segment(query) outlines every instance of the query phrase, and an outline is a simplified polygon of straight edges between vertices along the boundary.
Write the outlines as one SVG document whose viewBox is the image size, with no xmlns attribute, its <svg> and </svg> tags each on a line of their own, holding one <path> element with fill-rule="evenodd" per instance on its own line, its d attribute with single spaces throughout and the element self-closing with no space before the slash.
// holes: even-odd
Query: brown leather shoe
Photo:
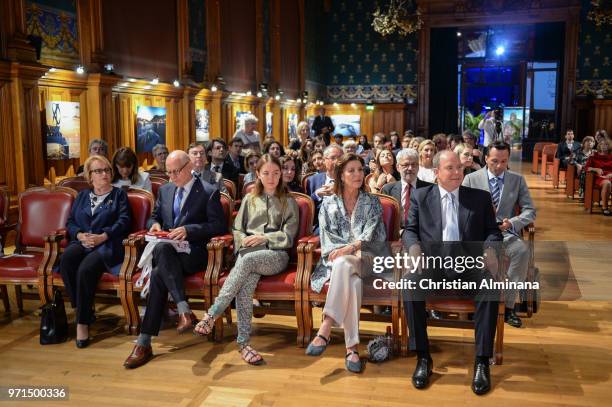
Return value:
<svg viewBox="0 0 612 407">
<path fill-rule="evenodd" d="M 197 318 L 193 312 L 185 313 L 179 315 L 177 327 L 177 331 L 180 335 L 185 332 L 193 330 L 193 329 L 198 322 Z"/>
<path fill-rule="evenodd" d="M 131 369 L 139 367 L 145 364 L 153 357 L 152 348 L 151 346 L 147 346 L 135 345 L 131 353 L 125 361 L 123 366 L 128 369 Z"/>
</svg>

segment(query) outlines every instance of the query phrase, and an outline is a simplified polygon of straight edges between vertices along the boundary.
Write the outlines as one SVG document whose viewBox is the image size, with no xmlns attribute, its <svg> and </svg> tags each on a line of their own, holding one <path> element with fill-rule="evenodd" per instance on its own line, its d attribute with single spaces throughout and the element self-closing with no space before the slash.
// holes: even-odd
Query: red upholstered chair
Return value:
<svg viewBox="0 0 612 407">
<path fill-rule="evenodd" d="M 240 173 L 239 176 L 238 185 L 237 187 L 238 191 L 242 192 L 244 189 L 244 178 L 246 174 L 244 174 Z M 238 197 L 240 198 L 245 195 L 242 194 Z"/>
<path fill-rule="evenodd" d="M 57 186 L 72 188 L 78 192 L 85 189 L 90 188 L 90 184 L 87 181 L 83 176 L 75 176 L 71 177 L 68 177 L 61 180 L 57 183 Z"/>
<path fill-rule="evenodd" d="M 306 173 L 302 178 L 302 187 L 303 191 L 307 192 L 308 190 L 308 179 L 312 176 L 318 174 L 315 172 L 308 172 L 310 173 Z"/>
<path fill-rule="evenodd" d="M 61 239 L 55 239 L 51 237 L 57 230 L 65 228 L 76 193 L 73 189 L 62 187 L 35 187 L 22 192 L 19 196 L 19 219 L 17 224 L 16 253 L 24 256 L 14 256 L 0 258 L 0 286 L 4 297 L 7 285 L 14 285 L 16 292 L 19 311 L 23 311 L 23 304 L 21 286 L 25 284 L 37 286 L 41 303 L 46 303 L 47 299 L 44 280 L 45 267 L 54 261 L 57 255 L 58 247 L 61 243 Z M 9 311 L 8 302 L 4 302 L 5 310 Z"/>
<path fill-rule="evenodd" d="M 244 197 L 254 189 L 255 185 L 255 181 L 252 181 L 245 184 L 244 185 L 242 189 L 242 193 L 241 196 Z"/>
<path fill-rule="evenodd" d="M 532 171 L 533 175 L 538 173 L 538 166 L 541 161 L 542 151 L 542 150 L 546 145 L 553 144 L 549 142 L 539 142 L 535 144 L 533 152 L 532 161 Z"/>
<path fill-rule="evenodd" d="M 600 204 L 601 198 L 601 190 L 595 183 L 596 175 L 594 172 L 588 171 L 586 174 L 584 193 L 584 209 L 591 213 L 592 213 L 594 203 Z"/>
<path fill-rule="evenodd" d="M 231 198 L 235 201 L 237 198 L 237 188 L 234 182 L 228 179 L 223 178 L 223 181 L 224 185 L 228 192 Z"/>
<path fill-rule="evenodd" d="M 366 192 L 371 192 L 371 190 L 369 184 L 371 179 L 375 174 L 373 173 L 371 173 L 367 175 L 364 180 L 364 188 Z"/>
<path fill-rule="evenodd" d="M 165 173 L 167 172 L 155 169 L 152 169 L 145 171 L 151 175 L 149 176 L 154 176 L 156 177 L 166 179 L 164 180 L 169 181 L 169 176 Z"/>
<path fill-rule="evenodd" d="M 391 318 L 384 316 L 361 312 L 360 319 L 388 322 L 392 323 L 392 332 L 396 354 L 400 351 L 400 327 L 401 307 L 400 290 L 375 290 L 372 283 L 375 277 L 371 276 L 363 280 L 362 306 L 376 305 L 392 307 L 392 313 Z M 310 277 L 320 258 L 321 253 L 319 237 L 310 238 L 304 250 L 305 254 L 305 268 L 302 282 L 303 290 L 302 295 L 304 327 L 304 343 L 309 343 L 312 338 L 313 321 L 312 312 L 312 302 L 323 304 L 326 300 L 329 281 L 325 284 L 321 293 L 317 293 L 310 288 Z M 395 253 L 401 251 L 401 243 L 399 234 L 400 228 L 400 203 L 392 197 L 383 194 L 373 193 L 381 202 L 383 209 L 382 219 L 384 223 L 388 242 Z M 399 270 L 395 270 L 395 282 L 400 280 Z"/>
<path fill-rule="evenodd" d="M 146 245 L 145 238 L 146 230 L 144 225 L 137 232 L 130 235 L 124 244 L 126 247 L 126 258 L 121 271 L 122 281 L 125 281 L 125 296 L 130 317 L 127 329 L 128 334 L 134 335 L 139 333 L 141 321 L 138 309 L 139 299 L 141 288 L 136 287 L 136 283 L 140 276 L 141 270 L 137 267 L 142 251 Z M 206 292 L 210 286 L 207 281 L 210 275 L 214 260 L 214 251 L 209 242 L 208 253 L 208 265 L 206 269 L 185 277 L 184 286 L 187 297 L 203 298 L 205 301 L 209 296 Z M 225 216 L 228 221 L 228 225 L 231 225 L 232 220 L 231 215 L 233 211 L 233 201 L 229 195 L 225 193 L 220 193 L 221 202 Z"/>
<path fill-rule="evenodd" d="M 152 192 L 155 199 L 157 198 L 157 194 L 160 187 L 169 182 L 168 178 L 160 177 L 156 175 L 151 175 L 149 178 L 151 182 L 152 186 Z"/>
<path fill-rule="evenodd" d="M 542 150 L 541 167 L 541 176 L 545 181 L 547 178 L 547 176 L 552 174 L 553 161 L 556 154 L 557 148 L 557 144 L 550 144 L 545 146 Z"/>
<path fill-rule="evenodd" d="M 131 317 L 126 294 L 125 273 L 130 264 L 131 259 L 130 254 L 130 246 L 129 244 L 130 236 L 123 241 L 125 249 L 124 260 L 118 275 L 107 272 L 102 275 L 97 288 L 98 291 L 109 292 L 114 292 L 121 302 L 126 320 L 125 328 L 129 332 Z M 142 230 L 146 227 L 146 223 L 152 212 L 154 205 L 154 199 L 152 194 L 148 191 L 137 188 L 131 188 L 127 191 L 132 220 L 130 228 L 131 233 L 137 232 Z M 45 271 L 45 275 L 48 298 L 52 298 L 54 287 L 64 287 L 64 283 L 61 275 L 58 270 L 52 270 L 58 265 L 62 250 L 60 248 L 60 252 L 53 262 L 49 262 Z M 65 237 L 65 230 L 57 236 Z"/>
<path fill-rule="evenodd" d="M 290 192 L 289 195 L 295 199 L 299 208 L 299 229 L 292 248 L 289 252 L 290 256 L 289 263 L 286 270 L 274 276 L 261 276 L 253 298 L 266 302 L 279 301 L 278 306 L 258 308 L 254 310 L 257 315 L 268 314 L 295 315 L 297 328 L 297 346 L 304 347 L 302 316 L 302 296 L 301 275 L 303 268 L 303 247 L 311 236 L 312 226 L 314 218 L 314 204 L 311 198 L 305 194 Z M 209 304 L 212 304 L 223 285 L 234 263 L 233 248 L 233 235 L 227 235 L 218 239 L 211 240 L 211 245 L 215 245 L 215 263 L 210 281 L 211 287 Z M 223 338 L 223 320 L 219 317 L 215 323 L 214 339 L 218 341 Z"/>
</svg>

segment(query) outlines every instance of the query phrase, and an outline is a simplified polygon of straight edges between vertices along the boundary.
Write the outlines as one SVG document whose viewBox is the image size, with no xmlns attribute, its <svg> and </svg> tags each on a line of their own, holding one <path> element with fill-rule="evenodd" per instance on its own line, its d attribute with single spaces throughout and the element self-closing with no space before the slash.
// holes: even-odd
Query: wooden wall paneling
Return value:
<svg viewBox="0 0 612 407">
<path fill-rule="evenodd" d="M 210 83 L 214 82 L 216 77 L 220 75 L 221 71 L 221 15 L 220 0 L 205 0 L 206 12 L 206 29 L 207 51 L 207 70 L 205 73 L 205 80 Z"/>
<path fill-rule="evenodd" d="M 101 70 L 105 62 L 103 33 L 102 4 L 102 0 L 77 0 L 77 18 L 79 37 L 79 45 L 81 62 L 86 68 L 88 72 L 93 72 Z"/>
<path fill-rule="evenodd" d="M 595 100 L 594 103 L 594 118 L 595 130 L 602 129 L 606 130 L 610 135 L 612 132 L 612 100 Z"/>
<path fill-rule="evenodd" d="M 419 51 L 417 61 L 418 70 L 417 71 L 417 121 L 415 131 L 417 136 L 428 137 L 429 115 L 429 66 L 430 52 L 429 48 L 430 44 L 430 28 L 427 18 L 424 18 L 424 24 L 418 35 L 418 49 Z"/>
<path fill-rule="evenodd" d="M 270 40 L 270 82 L 269 91 L 274 95 L 276 91 L 280 86 L 281 62 L 281 50 L 280 27 L 281 11 L 280 2 L 283 0 L 269 0 L 270 18 L 269 17 Z"/>
<path fill-rule="evenodd" d="M 2 37 L 6 37 L 5 45 L 6 49 L 5 53 L 8 58 L 13 61 L 29 62 L 35 64 L 36 62 L 36 50 L 27 40 L 26 28 L 25 7 L 26 0 L 3 0 L 0 5 L 3 9 L 2 16 L 3 18 L 0 25 L 0 29 L 3 33 Z"/>
<path fill-rule="evenodd" d="M 256 23 L 255 50 L 255 74 L 257 86 L 264 81 L 265 76 L 264 71 L 265 62 L 264 47 L 264 38 L 265 34 L 264 29 L 264 25 L 263 0 L 255 0 L 256 4 L 255 25 Z"/>
<path fill-rule="evenodd" d="M 565 44 L 564 48 L 563 81 L 563 90 L 561 104 L 561 124 L 562 128 L 574 128 L 575 122 L 574 104 L 576 84 L 579 34 L 580 16 L 580 9 L 573 8 L 568 10 L 568 14 L 565 19 Z"/>
<path fill-rule="evenodd" d="M 192 64 L 190 52 L 189 20 L 189 8 L 187 0 L 177 0 L 177 37 L 178 46 L 177 44 L 178 52 L 178 78 L 181 80 L 193 80 L 192 69 Z"/>
<path fill-rule="evenodd" d="M 0 151 L 2 158 L 0 161 L 0 187 L 6 188 L 11 196 L 15 196 L 17 192 L 16 167 L 14 148 L 12 105 L 11 84 L 11 62 L 0 61 Z"/>
<path fill-rule="evenodd" d="M 299 0 L 283 0 L 278 2 L 279 6 L 278 36 L 280 40 L 278 46 L 279 55 L 274 57 L 277 59 L 277 65 L 279 70 L 278 77 L 278 86 L 283 89 L 285 97 L 292 99 L 301 97 L 301 92 L 304 87 L 303 73 L 304 69 L 303 64 L 303 51 L 304 45 L 301 33 L 303 29 L 301 20 L 303 17 L 300 13 Z"/>
<path fill-rule="evenodd" d="M 85 154 L 89 154 L 86 150 L 89 141 L 96 139 L 103 139 L 109 144 L 109 152 L 113 152 L 119 147 L 116 136 L 116 124 L 115 109 L 113 101 L 113 93 L 112 89 L 120 82 L 120 78 L 114 75 L 90 74 L 87 81 L 87 127 L 84 131 L 86 139 L 85 147 Z"/>
<path fill-rule="evenodd" d="M 274 98 L 270 98 L 266 105 L 266 111 L 272 112 L 272 135 L 275 140 L 281 140 L 282 136 L 283 113 L 281 103 L 277 102 Z M 266 121 L 265 114 L 264 115 L 263 123 L 260 121 L 259 129 L 263 139 L 266 135 L 266 126 L 265 119 Z"/>
</svg>

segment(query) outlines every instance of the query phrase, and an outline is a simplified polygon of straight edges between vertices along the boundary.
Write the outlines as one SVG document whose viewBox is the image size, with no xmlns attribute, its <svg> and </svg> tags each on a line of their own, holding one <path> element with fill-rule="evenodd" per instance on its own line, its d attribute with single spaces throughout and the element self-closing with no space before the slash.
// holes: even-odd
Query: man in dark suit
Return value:
<svg viewBox="0 0 612 407">
<path fill-rule="evenodd" d="M 334 144 L 327 147 L 324 151 L 324 161 L 326 172 L 316 174 L 308 178 L 306 188 L 307 189 L 306 193 L 313 199 L 315 206 L 314 233 L 318 235 L 318 214 L 323 198 L 333 194 L 333 187 L 335 175 L 334 172 L 336 162 L 344 153 L 341 146 Z"/>
<path fill-rule="evenodd" d="M 198 181 L 191 173 L 193 166 L 188 155 L 183 151 L 174 151 L 167 157 L 166 166 L 171 182 L 159 188 L 157 201 L 152 215 L 148 222 L 149 231 L 169 231 L 168 238 L 179 241 L 188 240 L 190 247 L 190 253 L 178 253 L 171 243 L 157 243 L 153 251 L 152 270 L 150 278 L 150 288 L 145 315 L 136 345 L 124 364 L 125 368 L 136 368 L 148 362 L 152 358 L 151 337 L 158 335 L 169 292 L 176 304 L 179 315 L 178 332 L 182 333 L 191 329 L 197 321 L 186 301 L 183 282 L 184 276 L 195 273 L 205 268 L 207 263 L 207 252 L 206 245 L 211 238 L 226 233 L 225 218 L 220 199 L 220 191 L 208 183 Z"/>
<path fill-rule="evenodd" d="M 324 110 L 325 109 L 321 108 L 318 110 L 318 114 L 315 118 L 312 127 L 315 133 L 315 137 L 321 135 L 322 135 L 326 145 L 329 146 L 331 141 L 331 134 L 334 132 L 335 128 L 332 121 L 330 117 L 324 115 Z"/>
<path fill-rule="evenodd" d="M 572 129 L 567 129 L 564 141 L 558 144 L 556 155 L 556 158 L 560 158 L 560 168 L 565 169 L 572 158 L 576 156 L 581 149 L 581 144 L 575 141 L 574 140 L 574 133 Z"/>
<path fill-rule="evenodd" d="M 439 247 L 438 253 L 429 253 L 429 255 L 438 255 L 442 252 L 470 242 L 480 242 L 477 250 L 470 250 L 470 255 L 475 256 L 485 251 L 484 261 L 488 269 L 497 271 L 497 252 L 496 248 L 503 238 L 497 225 L 490 194 L 485 191 L 460 186 L 463 180 L 463 169 L 457 154 L 446 150 L 435 155 L 433 162 L 438 184 L 418 189 L 411 196 L 408 222 L 403 237 L 403 245 L 410 255 L 417 258 L 424 252 L 427 256 L 430 248 Z M 477 394 L 484 394 L 490 390 L 489 360 L 492 355 L 498 308 L 498 294 L 480 289 L 475 296 L 476 310 L 474 317 L 475 325 L 476 356 L 472 390 Z M 417 353 L 417 365 L 412 377 L 413 385 L 419 389 L 425 388 L 428 384 L 432 369 L 432 360 L 429 352 L 425 300 L 419 290 L 404 290 L 406 318 L 410 333 L 409 348 Z M 453 269 L 423 270 L 419 268 L 413 273 L 409 273 L 404 277 L 416 281 L 419 288 L 420 280 L 435 279 L 471 281 L 479 282 L 491 274 L 485 270 L 467 270 L 459 274 Z M 448 242 L 463 242 L 458 244 Z"/>
<path fill-rule="evenodd" d="M 212 140 L 209 145 L 207 151 L 211 159 L 211 163 L 205 167 L 215 173 L 221 174 L 223 179 L 228 179 L 234 182 L 236 188 L 238 188 L 239 176 L 239 171 L 231 164 L 226 161 L 226 158 L 228 151 L 227 143 L 223 140 L 218 138 Z"/>
<path fill-rule="evenodd" d="M 229 148 L 227 156 L 225 162 L 233 165 L 239 172 L 239 174 L 246 174 L 247 172 L 244 163 L 244 157 L 241 155 L 243 146 L 243 142 L 242 138 L 238 137 L 233 137 L 229 144 Z"/>
<path fill-rule="evenodd" d="M 384 185 L 382 189 L 382 193 L 393 197 L 400 203 L 400 222 L 402 231 L 407 223 L 410 204 L 410 195 L 417 189 L 423 187 L 432 185 L 431 183 L 423 181 L 417 178 L 419 166 L 419 158 L 417 150 L 405 148 L 399 151 L 397 155 L 397 163 L 396 167 L 401 176 L 401 180 L 396 182 Z"/>
</svg>

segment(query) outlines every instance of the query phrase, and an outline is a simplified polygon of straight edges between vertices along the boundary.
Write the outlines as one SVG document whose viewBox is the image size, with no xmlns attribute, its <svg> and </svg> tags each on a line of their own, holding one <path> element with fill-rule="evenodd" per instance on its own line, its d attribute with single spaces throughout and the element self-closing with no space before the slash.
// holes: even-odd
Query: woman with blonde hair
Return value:
<svg viewBox="0 0 612 407">
<path fill-rule="evenodd" d="M 288 195 L 286 187 L 282 181 L 282 166 L 277 158 L 269 154 L 264 154 L 257 164 L 257 180 L 253 191 L 244 197 L 233 226 L 234 248 L 236 262 L 214 302 L 194 329 L 194 333 L 204 336 L 211 332 L 216 319 L 220 317 L 235 297 L 236 303 L 238 332 L 237 341 L 242 359 L 250 365 L 259 365 L 263 363 L 263 358 L 249 345 L 253 310 L 253 296 L 260 277 L 278 274 L 286 268 L 289 258 L 288 251 L 293 245 L 299 227 L 299 215 L 297 203 Z"/>
<path fill-rule="evenodd" d="M 436 153 L 436 146 L 432 140 L 427 139 L 421 142 L 418 147 L 419 157 L 419 169 L 417 177 L 423 181 L 427 182 L 434 183 L 436 178 L 434 173 L 433 166 L 433 158 Z"/>
</svg>

